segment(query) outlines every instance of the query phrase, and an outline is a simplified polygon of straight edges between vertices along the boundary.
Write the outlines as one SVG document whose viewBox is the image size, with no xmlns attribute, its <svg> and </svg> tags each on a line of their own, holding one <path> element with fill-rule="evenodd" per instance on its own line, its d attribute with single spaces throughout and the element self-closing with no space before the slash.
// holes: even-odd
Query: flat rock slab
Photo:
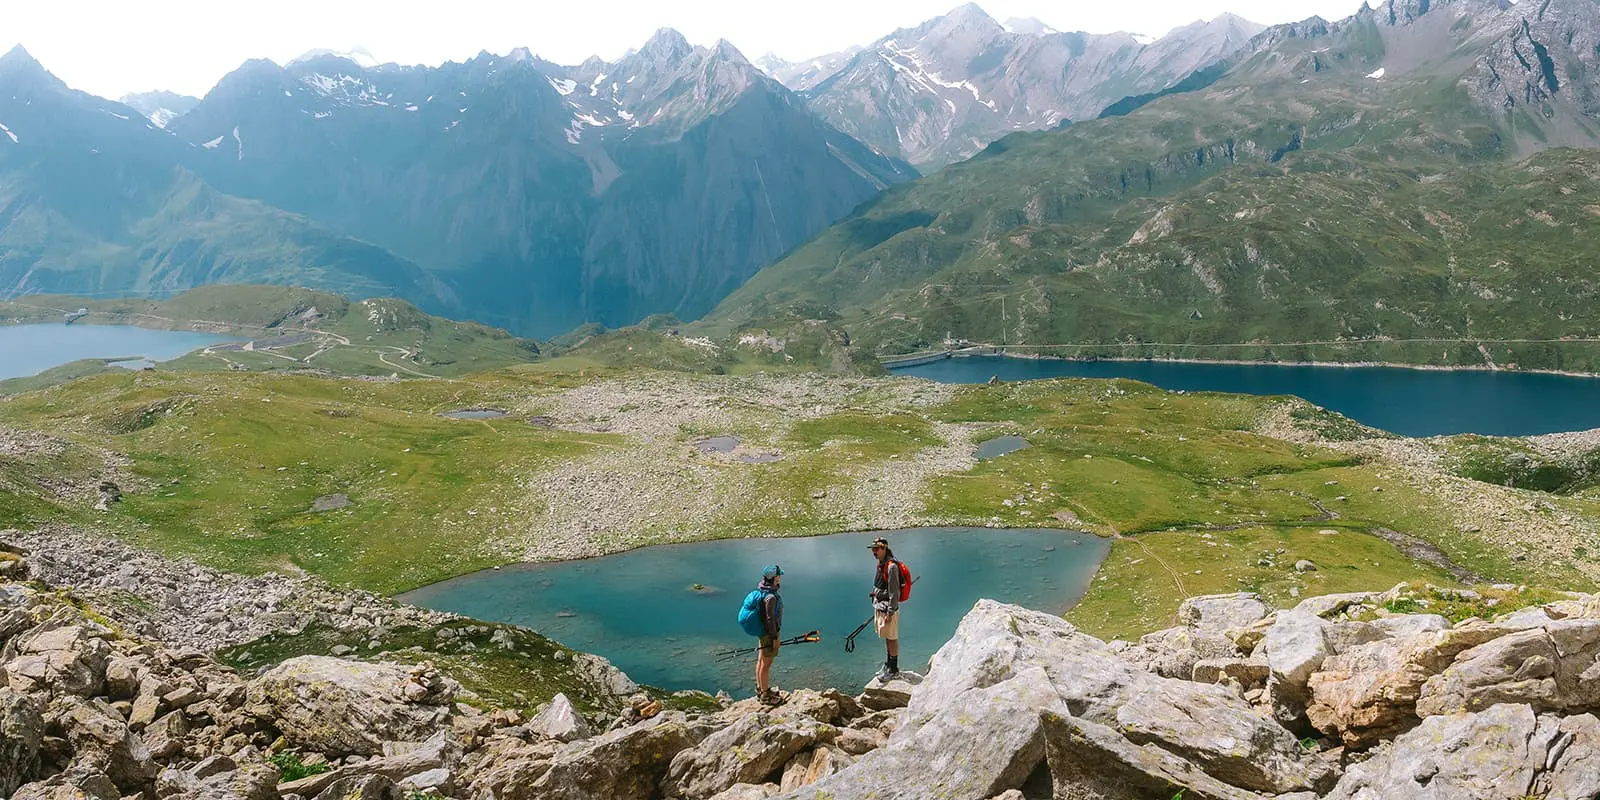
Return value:
<svg viewBox="0 0 1600 800">
<path fill-rule="evenodd" d="M 342 509 L 352 505 L 351 499 L 346 495 L 341 493 L 322 496 L 315 499 L 311 508 L 311 512 L 318 513 Z"/>
</svg>

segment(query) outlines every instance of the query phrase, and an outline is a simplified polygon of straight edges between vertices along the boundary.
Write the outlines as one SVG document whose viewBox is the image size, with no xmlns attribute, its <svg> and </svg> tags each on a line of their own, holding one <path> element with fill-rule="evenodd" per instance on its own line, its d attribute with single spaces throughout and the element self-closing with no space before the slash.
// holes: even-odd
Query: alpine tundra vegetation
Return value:
<svg viewBox="0 0 1600 800">
<path fill-rule="evenodd" d="M 907 363 L 971 355 L 1078 358 L 1367 364 L 1483 370 L 1482 378 L 1562 381 L 1600 402 L 1600 4 L 1593 0 L 1384 0 L 1342 19 L 1262 25 L 1228 14 L 1153 36 L 1059 31 L 1039 19 L 996 20 L 975 4 L 807 61 L 749 60 L 728 40 L 701 47 L 669 28 L 621 56 L 559 65 L 523 49 L 431 65 L 384 64 L 363 49 L 245 62 L 200 98 L 159 90 L 107 100 L 71 88 L 20 47 L 0 58 L 0 325 L 41 345 L 71 326 L 123 325 L 217 336 L 172 360 L 111 351 L 0 381 L 0 795 L 19 800 L 1310 800 L 1595 800 L 1600 785 L 1600 429 L 1531 436 L 1399 436 L 1295 396 L 1174 390 L 1120 377 L 938 383 L 896 373 Z M 426 605 L 443 588 L 586 581 L 616 603 L 550 602 L 536 625 L 513 607 Z M 860 568 L 849 619 L 829 619 L 804 597 L 822 571 Z M 785 603 L 754 639 L 735 619 L 758 573 Z M 861 636 L 860 683 L 804 686 L 804 658 L 850 658 Z M 681 681 L 705 660 L 732 659 L 745 678 L 763 646 L 760 687 Z M 908 557 L 929 528 L 976 543 L 939 562 Z M 659 567 L 649 588 L 628 586 L 627 561 Z M 719 571 L 739 547 L 768 567 Z M 721 621 L 711 647 L 681 617 Z"/>
</svg>

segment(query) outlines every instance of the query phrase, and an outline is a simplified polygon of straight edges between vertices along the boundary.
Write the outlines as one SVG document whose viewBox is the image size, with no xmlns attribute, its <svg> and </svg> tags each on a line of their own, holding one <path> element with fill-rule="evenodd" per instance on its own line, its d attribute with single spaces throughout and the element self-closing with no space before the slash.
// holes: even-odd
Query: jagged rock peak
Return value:
<svg viewBox="0 0 1600 800">
<path fill-rule="evenodd" d="M 930 22 L 931 31 L 951 32 L 963 30 L 977 30 L 985 32 L 1000 33 L 1005 31 L 1004 27 L 979 6 L 974 3 L 967 3 Z"/>
<path fill-rule="evenodd" d="M 713 47 L 713 51 L 718 58 L 743 65 L 750 65 L 750 62 L 738 48 L 726 39 L 719 39 Z"/>
<path fill-rule="evenodd" d="M 674 28 L 661 28 L 654 34 L 640 50 L 639 54 L 654 58 L 679 59 L 692 52 L 693 48 L 684 36 Z"/>
<path fill-rule="evenodd" d="M 39 64 L 26 49 L 21 43 L 16 45 L 3 56 L 0 56 L 0 65 L 7 65 L 21 63 L 26 63 Z"/>
<path fill-rule="evenodd" d="M 3 56 L 0 56 L 0 77 L 31 76 L 44 76 L 56 83 L 60 83 L 19 43 Z"/>
</svg>

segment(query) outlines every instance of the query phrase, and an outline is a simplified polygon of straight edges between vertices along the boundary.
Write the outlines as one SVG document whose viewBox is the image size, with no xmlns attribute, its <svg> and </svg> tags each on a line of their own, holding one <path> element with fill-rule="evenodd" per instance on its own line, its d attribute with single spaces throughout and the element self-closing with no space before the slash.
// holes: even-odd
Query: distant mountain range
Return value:
<svg viewBox="0 0 1600 800">
<path fill-rule="evenodd" d="M 120 102 L 138 111 L 152 122 L 157 127 L 164 128 L 174 119 L 190 111 L 199 104 L 201 99 L 164 91 L 125 95 Z"/>
<path fill-rule="evenodd" d="M 1149 46 L 1129 37 L 1056 33 L 1035 19 L 996 23 L 974 5 L 862 48 L 797 65 L 764 64 L 788 86 L 754 66 L 728 42 L 697 48 L 669 29 L 619 60 L 557 66 L 522 50 L 431 68 L 382 65 L 366 51 L 313 51 L 288 64 L 248 61 L 200 100 L 157 91 L 112 102 L 73 91 L 18 48 L 0 66 L 0 218 L 0 297 L 43 291 L 84 294 L 165 293 L 216 282 L 291 283 L 368 296 L 390 292 L 436 313 L 473 318 L 529 335 L 551 335 L 591 321 L 620 326 L 654 314 L 702 316 L 763 266 L 794 250 L 882 190 L 918 176 L 908 160 L 936 167 L 971 154 L 1009 131 L 1052 126 L 1094 114 L 1129 93 L 1163 90 L 1240 45 L 1258 28 L 1233 17 L 1183 30 Z"/>
<path fill-rule="evenodd" d="M 773 58 L 764 59 L 761 66 L 790 88 L 803 92 L 810 107 L 835 126 L 887 154 L 906 159 L 921 168 L 935 168 L 971 157 L 997 138 L 1016 131 L 1044 129 L 1093 118 L 1124 97 L 1167 89 L 1195 72 L 1245 47 L 1264 27 L 1230 14 L 1181 28 L 1157 40 L 1125 33 L 1105 35 L 1058 32 L 1036 19 L 996 21 L 978 6 L 971 3 L 916 27 L 899 30 L 869 46 L 792 64 Z"/>
<path fill-rule="evenodd" d="M 817 118 L 796 95 L 759 71 L 727 43 L 696 49 L 674 31 L 662 31 L 638 51 L 614 63 L 593 60 L 572 68 L 543 62 L 522 51 L 433 68 L 361 65 L 340 55 L 312 54 L 283 68 L 264 60 L 247 63 L 183 113 L 184 97 L 145 94 L 120 104 L 72 91 L 19 48 L 0 61 L 0 259 L 0 294 L 164 292 L 215 282 L 294 283 L 367 296 L 388 291 L 437 312 L 479 319 L 529 334 L 550 335 L 590 321 L 624 325 L 656 312 L 698 317 L 755 272 L 883 189 L 917 175 L 908 165 L 877 153 Z"/>
<path fill-rule="evenodd" d="M 941 346 L 947 337 L 997 343 L 1088 346 L 1051 352 L 1305 358 L 1312 352 L 1359 360 L 1384 352 L 1427 363 L 1600 369 L 1600 352 L 1580 341 L 1600 329 L 1600 117 L 1600 6 L 1591 0 L 1389 0 L 1336 23 L 1317 18 L 1272 28 L 1172 87 L 1131 97 L 1063 130 L 1007 135 L 970 160 L 889 190 L 746 284 L 708 319 L 708 328 L 734 330 L 800 309 L 810 317 L 839 318 L 857 341 L 894 352 Z M 1003 38 L 969 11 L 967 28 Z M 811 96 L 813 104 L 829 93 L 825 80 Z"/>
</svg>

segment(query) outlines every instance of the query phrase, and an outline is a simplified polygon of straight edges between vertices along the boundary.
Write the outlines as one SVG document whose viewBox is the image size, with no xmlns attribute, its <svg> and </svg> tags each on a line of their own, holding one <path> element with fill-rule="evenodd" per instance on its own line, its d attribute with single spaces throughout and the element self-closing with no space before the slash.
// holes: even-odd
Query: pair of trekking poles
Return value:
<svg viewBox="0 0 1600 800">
<path fill-rule="evenodd" d="M 869 617 L 844 639 L 844 648 L 847 653 L 853 653 L 855 649 L 855 639 L 869 626 L 873 624 L 875 617 Z M 724 662 L 757 652 L 760 647 L 748 647 L 724 651 L 716 653 L 717 661 Z M 802 635 L 778 642 L 779 646 L 821 642 L 820 631 L 814 630 Z"/>
</svg>

